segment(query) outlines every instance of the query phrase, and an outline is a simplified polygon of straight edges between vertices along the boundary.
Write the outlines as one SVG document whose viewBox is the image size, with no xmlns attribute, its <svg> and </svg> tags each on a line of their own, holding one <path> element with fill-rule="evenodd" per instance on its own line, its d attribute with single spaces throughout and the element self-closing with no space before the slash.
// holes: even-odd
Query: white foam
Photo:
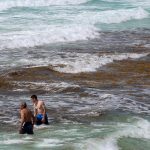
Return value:
<svg viewBox="0 0 150 150">
<path fill-rule="evenodd" d="M 123 94 L 119 94 L 115 95 L 116 94 L 110 94 L 98 91 L 97 94 L 96 94 L 90 90 L 87 91 L 87 92 L 90 96 L 89 98 L 85 97 L 81 98 L 80 97 L 81 101 L 77 103 L 81 103 L 80 104 L 79 106 L 75 106 L 70 110 L 68 111 L 73 112 L 78 110 L 80 111 L 86 115 L 94 116 L 99 115 L 100 112 L 111 111 L 117 110 L 121 110 L 127 112 L 131 112 L 137 114 L 150 114 L 150 104 L 148 104 L 143 101 L 138 101 L 133 98 L 133 99 L 129 97 L 128 96 Z M 84 104 L 84 108 L 83 106 L 82 104 Z M 93 98 L 94 95 L 94 100 Z M 82 113 L 81 115 L 83 115 Z M 79 113 L 78 114 L 79 116 Z"/>
<path fill-rule="evenodd" d="M 115 125 L 116 129 L 118 129 L 101 139 L 100 138 L 94 139 L 96 138 L 92 139 L 85 140 L 78 144 L 77 147 L 75 144 L 76 149 L 93 150 L 118 150 L 120 149 L 118 145 L 117 144 L 118 139 L 123 137 L 140 138 L 150 139 L 150 122 L 144 119 L 140 118 L 138 118 L 138 120 L 134 122 L 130 123 L 132 124 L 126 123 L 120 123 L 122 124 L 117 123 L 117 125 Z"/>
<path fill-rule="evenodd" d="M 95 139 L 89 139 L 85 141 L 84 142 L 77 145 L 75 145 L 76 149 L 92 150 L 119 150 L 119 148 L 117 144 L 117 140 L 116 139 L 111 137 L 107 137 L 107 138 L 102 139 L 98 138 L 100 139 L 96 138 L 98 139 L 93 138 Z"/>
<path fill-rule="evenodd" d="M 150 139 L 150 122 L 147 120 L 140 118 L 136 118 L 139 119 L 135 122 L 134 122 L 133 126 L 127 127 L 125 128 L 123 132 L 121 131 L 118 132 L 119 135 L 127 137 L 129 136 L 130 137 L 137 138 L 141 138 Z"/>
<path fill-rule="evenodd" d="M 139 54 L 137 53 L 133 53 L 111 54 L 106 55 L 106 54 L 100 56 L 99 54 L 80 53 L 71 53 L 67 52 L 69 53 L 60 53 L 62 54 L 53 55 L 53 57 L 49 56 L 43 59 L 44 58 L 26 58 L 14 60 L 13 63 L 9 64 L 8 63 L 9 67 L 24 66 L 28 66 L 32 67 L 39 66 L 46 66 L 51 65 L 55 71 L 67 73 L 72 73 L 89 72 L 93 72 L 100 68 L 101 67 L 107 64 L 117 60 L 132 59 L 136 59 L 147 56 L 149 54 L 147 53 L 143 53 Z M 63 58 L 62 56 L 63 54 Z M 63 85 L 64 87 L 64 84 Z"/>
<path fill-rule="evenodd" d="M 71 42 L 81 40 L 86 40 L 96 38 L 98 35 L 97 29 L 95 27 L 87 25 L 87 26 L 73 24 L 71 25 L 67 25 L 63 26 L 61 25 L 57 26 L 53 25 L 49 26 L 43 26 L 39 28 L 36 27 L 36 28 L 31 31 L 19 31 L 7 33 L 4 33 L 0 35 L 0 49 L 11 48 L 9 49 L 24 47 L 31 47 L 43 45 L 52 43 L 63 42 Z"/>
<path fill-rule="evenodd" d="M 64 141 L 61 140 L 61 141 L 57 139 L 52 139 L 48 138 L 50 139 L 42 139 L 40 143 L 39 142 L 34 146 L 37 147 L 43 147 L 41 148 L 47 147 L 51 147 L 62 146 L 62 144 L 60 144 Z"/>
<path fill-rule="evenodd" d="M 26 91 L 30 90 L 27 88 L 30 87 L 30 89 L 34 90 L 35 89 L 43 89 L 44 91 L 59 92 L 60 92 L 66 89 L 67 88 L 72 88 L 77 89 L 75 88 L 80 88 L 80 86 L 78 85 L 73 84 L 65 82 L 56 82 L 52 83 L 40 82 L 15 82 L 15 84 L 17 84 L 19 86 L 24 87 L 22 90 L 18 89 L 13 90 L 16 91 Z"/>
<path fill-rule="evenodd" d="M 2 101 L 0 101 L 0 106 L 3 106 L 4 102 Z"/>
<path fill-rule="evenodd" d="M 120 95 L 106 94 L 100 94 L 99 97 L 101 100 L 100 102 L 99 100 L 98 108 L 96 108 L 104 111 L 107 110 L 113 110 L 120 109 L 124 111 L 127 111 L 142 114 L 140 113 L 145 113 L 149 114 L 150 112 L 149 107 L 150 109 L 150 105 L 143 102 L 139 102 L 133 99 L 128 98 Z"/>
<path fill-rule="evenodd" d="M 28 142 L 20 139 L 7 139 L 9 140 L 0 141 L 0 144 L 8 145 L 22 143 L 26 143 Z"/>
<path fill-rule="evenodd" d="M 143 89 L 142 93 L 143 93 L 150 96 L 150 89 Z"/>
<path fill-rule="evenodd" d="M 102 66 L 107 65 L 105 64 L 111 63 L 116 60 L 120 60 L 129 59 L 127 58 L 135 59 L 149 55 L 146 53 L 141 54 L 133 53 L 127 53 L 111 55 L 105 55 L 99 56 L 96 54 L 91 54 L 71 53 L 67 53 L 65 58 L 61 58 L 61 57 L 51 61 L 50 64 L 52 64 L 55 70 L 60 72 L 71 73 L 89 72 L 91 72 L 95 71 Z M 63 67 L 60 67 L 60 65 L 63 65 Z"/>
<path fill-rule="evenodd" d="M 43 125 L 34 125 L 34 128 L 37 129 L 42 129 L 50 127 L 46 125 L 41 124 Z"/>
<path fill-rule="evenodd" d="M 78 15 L 77 14 L 76 21 L 77 22 L 81 22 L 82 19 L 82 23 L 94 24 L 97 23 L 104 23 L 108 24 L 115 23 L 119 23 L 134 19 L 140 19 L 147 18 L 149 15 L 149 13 L 145 10 L 143 8 L 139 7 L 140 8 L 126 9 L 110 10 L 103 11 L 99 12 L 88 12 L 86 11 Z"/>
<path fill-rule="evenodd" d="M 110 10 L 102 11 L 100 12 L 84 10 L 80 13 L 75 13 L 71 10 L 69 10 L 69 13 L 63 10 L 63 11 L 58 12 L 58 13 L 48 17 L 48 15 L 41 14 L 38 17 L 31 13 L 27 14 L 20 14 L 16 16 L 14 14 L 13 18 L 20 18 L 19 21 L 21 21 L 21 25 L 12 24 L 12 28 L 18 29 L 18 31 L 11 32 L 7 33 L 1 33 L 0 36 L 0 50 L 2 49 L 11 48 L 9 49 L 24 47 L 32 47 L 37 46 L 54 43 L 61 42 L 72 42 L 80 40 L 87 40 L 97 38 L 99 34 L 98 31 L 99 29 L 95 27 L 95 24 L 100 23 L 105 23 L 107 24 L 124 22 L 129 20 L 136 19 L 141 19 L 149 17 L 149 13 L 145 10 L 144 9 L 139 7 L 139 8 L 128 9 Z M 10 18 L 5 17 L 5 19 L 1 18 L 3 21 L 1 22 L 2 26 L 6 27 L 7 21 L 7 19 L 9 23 Z M 63 24 L 58 23 L 52 24 L 48 23 L 52 21 L 53 20 L 65 20 L 64 22 Z M 31 20 L 35 20 L 38 19 L 40 24 L 39 24 L 35 26 Z M 21 20 L 21 19 L 25 19 L 23 18 L 30 18 L 26 20 L 29 20 L 23 24 Z M 42 19 L 47 17 L 47 21 L 43 24 L 41 19 Z M 69 22 L 69 24 L 66 20 L 66 18 Z"/>
<path fill-rule="evenodd" d="M 89 0 L 31 0 L 33 1 L 29 0 L 23 0 L 25 1 L 19 0 L 6 0 L 2 2 L 0 2 L 0 10 L 4 10 L 15 7 L 41 7 L 45 6 L 60 5 L 76 5 L 84 3 L 85 3 Z"/>
<path fill-rule="evenodd" d="M 110 137 L 110 139 L 108 138 L 107 140 L 103 140 L 101 141 L 98 139 L 90 139 L 84 142 L 86 143 L 82 145 L 81 144 L 77 146 L 79 147 L 77 149 L 92 150 L 119 150 L 119 147 L 117 145 L 117 141 L 115 139 L 111 139 Z"/>
</svg>

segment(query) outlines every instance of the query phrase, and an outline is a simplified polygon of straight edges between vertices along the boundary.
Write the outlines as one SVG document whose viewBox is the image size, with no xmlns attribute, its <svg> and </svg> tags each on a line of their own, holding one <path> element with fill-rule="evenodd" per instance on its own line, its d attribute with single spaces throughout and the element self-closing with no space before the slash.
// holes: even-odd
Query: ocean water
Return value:
<svg viewBox="0 0 150 150">
<path fill-rule="evenodd" d="M 100 37 L 100 31 L 109 30 L 121 30 L 141 28 L 149 28 L 150 20 L 149 16 L 150 10 L 150 5 L 148 0 L 140 1 L 142 0 L 130 0 L 132 1 L 124 0 L 118 1 L 114 0 L 110 1 L 91 0 L 79 0 L 75 1 L 71 0 L 43 0 L 33 1 L 27 0 L 23 1 L 19 0 L 1 0 L 0 3 L 0 49 L 12 49 L 26 47 L 42 46 L 48 44 L 66 42 L 64 43 L 93 39 Z"/>
<path fill-rule="evenodd" d="M 8 149 L 15 150 L 38 149 L 67 150 L 150 150 L 150 84 L 149 80 L 150 72 L 150 1 L 148 0 L 23 0 L 0 0 L 0 106 L 1 110 L 0 115 L 0 149 L 4 150 Z M 26 101 L 30 109 L 33 108 L 29 97 L 33 94 L 37 94 L 40 99 L 44 100 L 47 107 L 50 125 L 46 126 L 34 126 L 34 136 L 18 135 L 19 121 L 19 106 L 21 101 Z"/>
</svg>

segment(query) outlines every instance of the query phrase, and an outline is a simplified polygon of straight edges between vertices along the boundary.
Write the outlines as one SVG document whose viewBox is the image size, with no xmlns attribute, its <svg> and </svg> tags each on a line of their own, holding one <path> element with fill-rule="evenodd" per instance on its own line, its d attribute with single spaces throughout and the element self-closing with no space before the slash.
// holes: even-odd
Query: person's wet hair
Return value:
<svg viewBox="0 0 150 150">
<path fill-rule="evenodd" d="M 26 108 L 27 106 L 26 102 L 22 102 L 21 105 L 22 108 Z"/>
<path fill-rule="evenodd" d="M 36 95 L 32 95 L 31 98 L 33 99 L 37 99 L 37 96 Z"/>
</svg>

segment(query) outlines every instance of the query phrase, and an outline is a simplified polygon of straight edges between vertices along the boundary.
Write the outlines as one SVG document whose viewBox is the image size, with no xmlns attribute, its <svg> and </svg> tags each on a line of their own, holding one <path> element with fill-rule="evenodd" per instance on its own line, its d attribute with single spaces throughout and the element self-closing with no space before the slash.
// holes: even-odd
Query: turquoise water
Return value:
<svg viewBox="0 0 150 150">
<path fill-rule="evenodd" d="M 149 114 L 150 108 L 148 98 L 149 95 L 147 90 L 139 92 L 135 91 L 131 94 L 131 91 L 125 91 L 130 93 L 129 95 L 122 90 L 120 94 L 116 94 L 116 96 L 111 94 L 104 94 L 106 93 L 110 93 L 110 91 L 103 91 L 99 92 L 95 89 L 90 94 L 90 91 L 88 92 L 91 96 L 81 98 L 76 96 L 75 93 L 57 94 L 51 94 L 43 95 L 43 97 L 39 96 L 47 104 L 47 108 L 56 110 L 56 118 L 52 118 L 52 112 L 48 113 L 50 125 L 34 126 L 34 135 L 18 135 L 19 123 L 19 116 L 18 111 L 20 100 L 27 101 L 29 108 L 33 109 L 32 108 L 31 103 L 27 98 L 28 94 L 21 94 L 19 97 L 19 91 L 15 94 L 1 95 L 0 100 L 1 113 L 0 120 L 0 149 L 7 150 L 7 149 L 16 150 L 22 149 L 25 150 L 43 149 L 48 150 L 48 149 L 55 150 L 121 150 L 119 149 L 128 150 L 142 150 L 140 149 L 148 150 L 150 149 L 150 145 L 149 141 L 150 137 L 150 118 Z M 143 95 L 142 102 L 140 100 L 138 103 L 138 96 L 145 92 L 145 95 Z M 67 110 L 66 113 L 62 110 Z M 101 114 L 98 114 L 100 110 Z M 130 94 L 132 95 L 128 98 Z M 134 100 L 135 96 L 137 98 Z"/>
<path fill-rule="evenodd" d="M 3 1 L 1 0 L 0 3 L 0 49 L 9 48 L 32 47 L 42 45 L 55 43 L 60 42 L 74 42 L 80 40 L 85 40 L 97 38 L 99 37 L 99 32 L 107 30 L 122 30 L 142 28 L 149 28 L 150 20 L 150 15 L 149 17 L 150 9 L 150 5 L 148 0 L 140 1 L 142 0 L 122 0 L 118 1 L 114 0 L 108 0 L 104 1 L 98 0 L 55 0 L 47 0 L 49 1 L 41 0 L 33 1 L 27 0 L 23 1 L 19 0 L 7 0 Z"/>
<path fill-rule="evenodd" d="M 24 81 L 15 80 L 12 84 L 16 85 L 11 91 L 0 90 L 0 149 L 5 150 L 32 150 L 36 149 L 53 150 L 150 150 L 150 106 L 149 99 L 150 95 L 149 84 L 145 85 L 125 86 L 123 81 L 117 88 L 100 85 L 96 79 L 90 82 L 90 77 L 100 70 L 106 70 L 105 65 L 129 60 L 136 61 L 140 60 L 147 61 L 150 55 L 149 51 L 150 45 L 149 41 L 150 33 L 150 0 L 0 0 L 0 77 L 8 77 L 13 70 L 12 76 L 20 77 L 28 74 L 26 68 L 34 69 L 37 75 L 42 77 L 47 75 L 48 80 L 39 80 L 34 79 L 34 74 L 28 79 Z M 48 113 L 50 124 L 49 126 L 35 126 L 33 136 L 18 134 L 19 120 L 19 107 L 20 101 L 27 101 L 29 107 L 32 109 L 31 102 L 28 97 L 33 94 L 37 94 L 46 104 L 47 108 L 50 112 Z M 136 74 L 132 73 L 136 76 L 144 78 L 144 75 Z M 76 75 L 80 76 L 78 81 L 74 79 Z M 41 67 L 38 71 L 33 67 Z M 86 81 L 86 76 L 81 76 L 85 73 L 88 75 Z M 133 51 L 137 47 L 140 49 Z M 96 85 L 94 88 L 92 84 Z M 82 86 L 83 81 L 85 82 Z"/>
<path fill-rule="evenodd" d="M 150 146 L 149 140 L 150 136 L 149 127 L 150 129 L 150 121 L 146 120 L 139 117 L 131 116 L 126 116 L 122 115 L 114 117 L 112 114 L 107 121 L 102 119 L 102 118 L 98 121 L 87 124 L 79 124 L 75 122 L 73 123 L 69 122 L 60 124 L 53 124 L 47 127 L 45 126 L 39 127 L 35 127 L 34 131 L 37 133 L 33 136 L 23 135 L 19 135 L 14 132 L 0 132 L 0 141 L 1 149 L 5 150 L 6 149 L 18 150 L 21 149 L 25 150 L 26 149 L 42 149 L 49 150 L 47 149 L 58 150 L 81 150 L 105 150 L 103 149 L 112 150 L 117 150 L 121 149 L 126 150 L 139 150 L 143 149 L 145 150 L 149 150 Z"/>
</svg>

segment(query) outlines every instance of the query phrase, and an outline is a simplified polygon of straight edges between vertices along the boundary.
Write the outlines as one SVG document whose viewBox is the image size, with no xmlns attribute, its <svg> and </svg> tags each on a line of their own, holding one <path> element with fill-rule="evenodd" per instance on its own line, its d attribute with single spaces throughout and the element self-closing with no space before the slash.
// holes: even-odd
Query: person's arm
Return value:
<svg viewBox="0 0 150 150">
<path fill-rule="evenodd" d="M 25 121 L 25 119 L 24 112 L 22 110 L 20 113 L 21 117 L 21 121 L 20 128 L 21 129 Z"/>
<path fill-rule="evenodd" d="M 42 103 L 43 115 L 44 116 L 42 120 L 42 122 L 45 122 L 46 111 L 46 107 L 43 101 Z"/>
<path fill-rule="evenodd" d="M 33 127 L 34 126 L 35 120 L 35 118 L 32 112 L 31 111 L 32 123 Z"/>
<path fill-rule="evenodd" d="M 34 107 L 34 118 L 37 114 L 37 110 L 35 104 Z"/>
</svg>

